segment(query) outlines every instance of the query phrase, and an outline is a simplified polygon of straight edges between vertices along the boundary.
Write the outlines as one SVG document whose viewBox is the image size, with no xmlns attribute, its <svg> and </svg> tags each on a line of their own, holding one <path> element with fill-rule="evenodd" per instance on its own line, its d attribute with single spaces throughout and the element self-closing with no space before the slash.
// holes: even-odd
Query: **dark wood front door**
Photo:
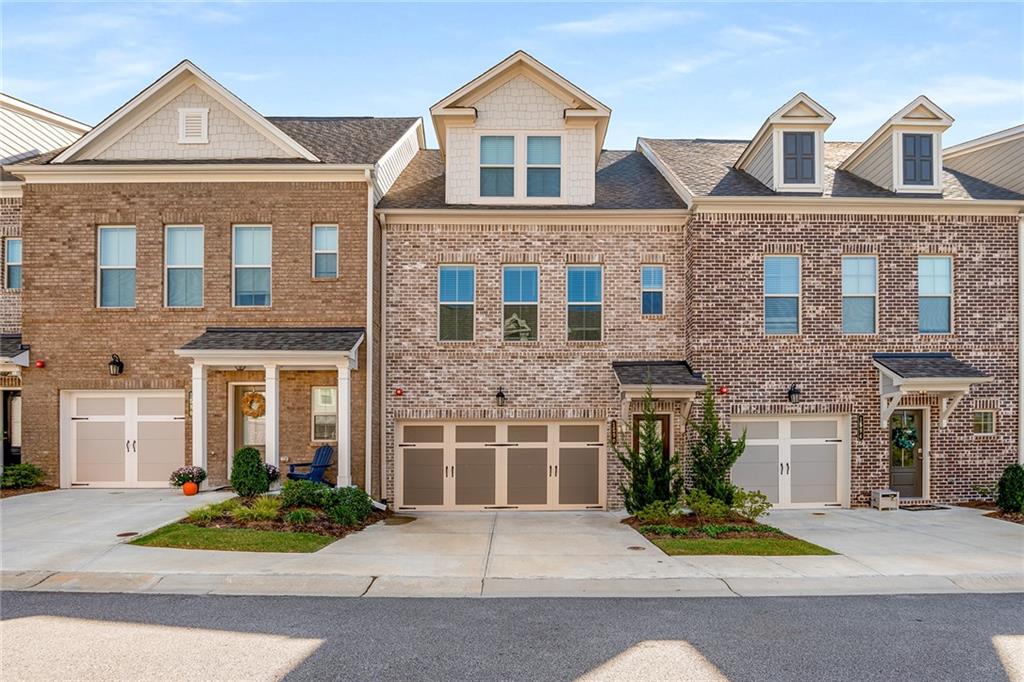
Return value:
<svg viewBox="0 0 1024 682">
<path fill-rule="evenodd" d="M 667 459 L 671 454 L 671 444 L 670 415 L 666 414 L 655 415 L 657 433 L 661 439 L 663 456 Z M 634 451 L 638 451 L 640 446 L 640 432 L 641 424 L 644 418 L 642 414 L 635 414 L 633 417 L 633 445 Z"/>
<path fill-rule="evenodd" d="M 919 410 L 896 410 L 890 418 L 890 486 L 892 490 L 899 492 L 901 497 L 920 497 L 924 494 L 922 484 L 924 441 L 924 425 L 923 412 Z"/>
</svg>

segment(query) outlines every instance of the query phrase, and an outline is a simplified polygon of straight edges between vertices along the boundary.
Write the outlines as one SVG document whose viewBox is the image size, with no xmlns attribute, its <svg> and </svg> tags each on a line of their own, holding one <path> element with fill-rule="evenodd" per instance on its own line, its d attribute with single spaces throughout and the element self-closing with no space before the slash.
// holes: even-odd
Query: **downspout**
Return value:
<svg viewBox="0 0 1024 682">
<path fill-rule="evenodd" d="M 366 249 L 367 257 L 366 280 L 366 364 L 365 434 L 364 453 L 364 489 L 372 498 L 372 433 L 373 429 L 374 349 L 373 323 L 374 319 L 374 291 L 373 287 L 374 267 L 374 182 L 372 170 L 366 169 L 364 174 L 367 185 L 367 219 L 366 232 L 367 238 Z"/>
<path fill-rule="evenodd" d="M 1024 466 L 1024 430 L 1021 423 L 1021 408 L 1024 403 L 1024 277 L 1021 276 L 1024 269 L 1024 209 L 1019 213 L 1018 236 L 1018 269 L 1017 273 L 1018 287 L 1018 400 L 1016 413 L 1018 421 L 1017 425 L 1018 431 L 1018 462 Z"/>
<path fill-rule="evenodd" d="M 382 214 L 380 218 L 381 228 L 381 259 L 382 257 L 380 300 L 380 314 L 382 361 L 380 367 L 380 384 L 379 388 L 381 409 L 380 420 L 381 430 L 379 440 L 380 478 L 381 484 L 380 495 L 381 499 L 386 501 L 387 457 L 386 426 L 387 402 L 388 396 L 386 374 L 387 369 L 386 360 L 387 347 L 386 310 L 387 284 L 387 228 L 386 215 Z"/>
</svg>

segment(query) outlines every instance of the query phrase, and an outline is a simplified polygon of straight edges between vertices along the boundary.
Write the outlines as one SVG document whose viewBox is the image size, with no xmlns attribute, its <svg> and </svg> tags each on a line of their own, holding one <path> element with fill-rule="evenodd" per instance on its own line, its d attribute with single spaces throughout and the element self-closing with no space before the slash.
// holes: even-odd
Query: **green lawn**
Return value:
<svg viewBox="0 0 1024 682">
<path fill-rule="evenodd" d="M 308 553 L 314 552 L 335 541 L 336 538 L 309 533 L 225 528 L 211 528 L 175 523 L 163 527 L 147 535 L 133 540 L 131 544 L 146 546 L 194 549 L 260 552 Z"/>
<path fill-rule="evenodd" d="M 651 541 L 669 555 L 735 555 L 768 556 L 819 555 L 834 555 L 832 551 L 802 540 L 786 538 L 727 538 L 719 539 L 697 538 L 692 539 L 680 538 L 651 539 Z"/>
</svg>

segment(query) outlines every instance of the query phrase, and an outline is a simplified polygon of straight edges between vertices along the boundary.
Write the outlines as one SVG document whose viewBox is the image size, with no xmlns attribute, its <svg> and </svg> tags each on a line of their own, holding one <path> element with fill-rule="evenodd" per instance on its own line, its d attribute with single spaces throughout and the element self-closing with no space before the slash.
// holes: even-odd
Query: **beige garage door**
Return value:
<svg viewBox="0 0 1024 682">
<path fill-rule="evenodd" d="M 398 425 L 397 472 L 397 506 L 402 509 L 599 509 L 605 506 L 605 454 L 602 425 L 595 423 L 559 423 L 513 422 L 453 423 L 406 423 Z"/>
<path fill-rule="evenodd" d="M 166 487 L 171 472 L 185 463 L 185 397 L 183 392 L 147 392 L 68 392 L 63 395 L 65 443 L 68 450 L 61 460 L 71 469 L 70 484 L 95 487 Z"/>
<path fill-rule="evenodd" d="M 733 483 L 747 489 L 761 491 L 777 507 L 832 506 L 846 503 L 846 485 L 848 481 L 848 420 L 842 417 L 800 417 L 733 418 L 731 425 L 733 437 L 737 439 L 745 430 L 747 439 L 744 453 L 734 465 L 731 474 Z"/>
</svg>

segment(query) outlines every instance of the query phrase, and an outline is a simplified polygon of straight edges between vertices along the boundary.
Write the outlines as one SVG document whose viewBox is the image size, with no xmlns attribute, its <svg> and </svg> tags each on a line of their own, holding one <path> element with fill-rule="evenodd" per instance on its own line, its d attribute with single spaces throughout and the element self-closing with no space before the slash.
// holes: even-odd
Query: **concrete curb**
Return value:
<svg viewBox="0 0 1024 682">
<path fill-rule="evenodd" d="M 772 577 L 717 578 L 713 577 L 630 579 L 568 579 L 454 578 L 288 574 L 221 574 L 1 571 L 0 589 L 10 591 L 76 592 L 160 594 L 423 598 L 475 597 L 494 598 L 548 597 L 557 598 L 583 597 L 628 598 L 818 596 L 958 593 L 1024 593 L 1024 574 L 936 576 L 932 575 L 815 577 L 784 578 Z"/>
</svg>

